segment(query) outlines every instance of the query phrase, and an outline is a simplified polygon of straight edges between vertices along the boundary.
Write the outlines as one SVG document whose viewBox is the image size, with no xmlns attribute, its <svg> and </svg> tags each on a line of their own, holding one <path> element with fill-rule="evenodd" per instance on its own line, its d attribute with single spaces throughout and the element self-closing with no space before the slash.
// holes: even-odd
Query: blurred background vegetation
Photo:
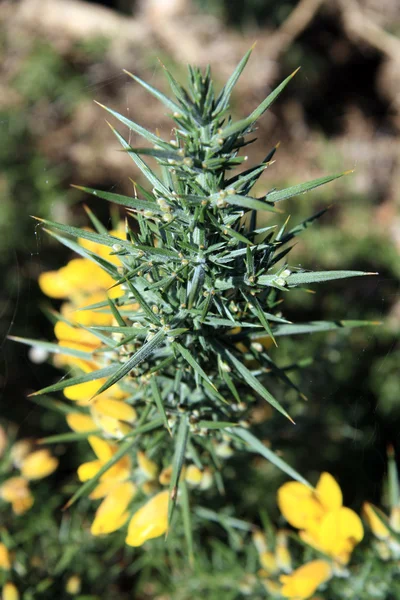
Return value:
<svg viewBox="0 0 400 600">
<path fill-rule="evenodd" d="M 71 183 L 130 193 L 129 177 L 138 178 L 128 157 L 119 152 L 95 100 L 115 109 L 148 128 L 169 136 L 170 124 L 163 110 L 122 72 L 123 67 L 161 88 L 166 88 L 159 59 L 183 79 L 186 62 L 212 66 L 214 77 L 221 84 L 247 49 L 257 40 L 253 57 L 238 86 L 233 105 L 235 116 L 244 116 L 283 78 L 300 65 L 300 72 L 258 127 L 258 142 L 249 148 L 249 163 L 261 159 L 276 141 L 282 141 L 273 166 L 260 181 L 258 192 L 349 169 L 356 172 L 335 183 L 284 204 L 282 222 L 289 215 L 294 223 L 325 207 L 330 208 L 317 225 L 309 229 L 293 252 L 295 264 L 314 269 L 361 269 L 380 273 L 374 277 L 337 282 L 330 286 L 319 286 L 315 293 L 293 292 L 288 310 L 297 320 L 365 318 L 383 322 L 379 327 L 294 338 L 277 349 L 282 363 L 310 358 L 310 365 L 295 377 L 309 401 L 301 404 L 286 391 L 296 428 L 274 417 L 270 440 L 300 472 L 313 480 L 316 473 L 327 469 L 341 481 L 347 503 L 358 508 L 363 500 L 380 501 L 388 444 L 393 444 L 400 456 L 400 348 L 399 344 L 400 316 L 400 192 L 400 4 L 395 0 L 142 0 L 111 0 L 100 2 L 77 0 L 4 0 L 0 5 L 0 132 L 0 267 L 1 271 L 0 310 L 1 355 L 0 386 L 3 424 L 14 432 L 12 424 L 18 423 L 18 437 L 39 437 L 66 430 L 62 416 L 44 410 L 27 398 L 27 393 L 51 383 L 58 375 L 50 365 L 33 363 L 26 349 L 6 340 L 7 333 L 50 340 L 53 328 L 43 313 L 44 300 L 36 283 L 39 272 L 60 266 L 68 259 L 67 251 L 38 230 L 30 214 L 79 225 L 86 224 L 84 201 L 108 224 L 110 208 L 69 188 Z M 17 546 L 23 543 L 26 563 L 28 540 L 40 556 L 30 598 L 64 598 L 67 575 L 77 571 L 86 577 L 86 598 L 153 598 L 157 591 L 141 586 L 133 570 L 122 568 L 132 560 L 132 551 L 118 551 L 118 535 L 113 544 L 91 540 L 85 528 L 88 506 L 83 500 L 79 514 L 69 516 L 59 510 L 75 485 L 73 474 L 87 447 L 56 445 L 62 468 L 39 491 L 43 499 L 52 496 L 45 510 L 38 500 L 23 533 L 16 517 L 10 525 L 7 509 L 1 507 L 1 518 Z M 274 515 L 274 494 L 266 495 L 266 486 L 274 491 L 283 478 L 274 469 L 256 462 L 253 470 L 236 463 L 228 485 L 229 497 L 236 502 L 235 515 L 256 521 L 260 502 Z M 238 471 L 251 492 L 239 496 L 236 484 Z M 220 557 L 222 569 L 232 569 L 229 556 Z M 33 570 L 27 565 L 20 567 L 20 576 Z M 133 581 L 141 591 L 132 596 Z M 168 573 L 164 573 L 166 595 Z M 43 542 L 43 528 L 49 533 Z M 178 569 L 181 584 L 185 577 Z"/>
</svg>

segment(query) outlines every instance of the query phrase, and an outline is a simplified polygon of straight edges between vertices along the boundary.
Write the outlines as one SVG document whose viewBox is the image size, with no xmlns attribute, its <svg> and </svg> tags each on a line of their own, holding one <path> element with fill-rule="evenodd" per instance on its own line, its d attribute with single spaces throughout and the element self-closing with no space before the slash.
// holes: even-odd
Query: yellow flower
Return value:
<svg viewBox="0 0 400 600">
<path fill-rule="evenodd" d="M 110 491 L 97 509 L 95 517 L 91 527 L 91 533 L 96 536 L 97 535 L 107 534 L 117 530 L 124 525 L 128 518 L 129 514 L 127 508 L 136 493 L 137 489 L 133 483 L 129 482 L 124 482 L 117 485 Z"/>
<path fill-rule="evenodd" d="M 385 526 L 384 520 L 379 517 L 377 513 L 378 509 L 371 504 L 367 502 L 363 506 L 363 512 L 369 526 L 376 537 L 381 540 L 388 539 L 390 536 L 390 532 L 386 525 Z"/>
<path fill-rule="evenodd" d="M 2 600 L 19 600 L 20 596 L 18 590 L 14 584 L 10 582 L 7 582 L 4 586 L 2 590 Z"/>
<path fill-rule="evenodd" d="M 23 461 L 21 467 L 21 473 L 26 479 L 33 480 L 44 478 L 48 476 L 56 470 L 59 461 L 50 454 L 49 450 L 45 449 L 41 449 L 29 454 Z"/>
<path fill-rule="evenodd" d="M 393 506 L 391 511 L 390 518 L 390 523 L 392 527 L 396 532 L 400 532 L 400 507 L 399 505 L 397 506 Z"/>
<path fill-rule="evenodd" d="M 168 526 L 168 513 L 169 491 L 163 491 L 153 497 L 134 514 L 130 521 L 126 541 L 127 544 L 135 547 L 140 546 L 146 541 L 160 536 L 167 532 Z"/>
<path fill-rule="evenodd" d="M 92 432 L 96 430 L 97 427 L 93 419 L 88 415 L 81 413 L 70 413 L 66 416 L 66 420 L 70 428 L 74 431 L 80 433 Z"/>
<path fill-rule="evenodd" d="M 280 592 L 283 597 L 293 600 L 307 600 L 317 589 L 320 585 L 329 580 L 332 574 L 332 569 L 328 562 L 321 560 L 314 560 L 302 566 L 289 575 L 281 575 L 280 580 L 283 585 Z"/>
<path fill-rule="evenodd" d="M 34 499 L 29 490 L 28 482 L 22 477 L 12 477 L 3 483 L 0 489 L 1 497 L 6 501 L 11 503 L 15 514 L 20 515 L 30 509 L 34 502 Z"/>
<path fill-rule="evenodd" d="M 155 480 L 158 476 L 158 470 L 159 472 L 158 466 L 155 462 L 148 458 L 143 451 L 138 451 L 137 456 L 138 464 L 141 472 L 145 477 L 146 479 L 151 481 Z"/>
<path fill-rule="evenodd" d="M 32 440 L 26 439 L 21 439 L 23 440 L 16 441 L 13 445 L 10 453 L 13 463 L 17 468 L 21 467 L 23 461 L 26 457 L 32 450 L 33 444 Z"/>
<path fill-rule="evenodd" d="M 7 548 L 4 543 L 0 543 L 0 569 L 6 570 L 10 570 L 11 568 L 11 562 L 9 553 Z"/>
<path fill-rule="evenodd" d="M 100 290 L 106 290 L 112 286 L 114 282 L 113 278 L 99 266 L 89 259 L 81 258 L 74 258 L 63 267 L 56 271 L 44 272 L 39 277 L 39 285 L 42 291 L 48 296 L 56 299 L 71 298 L 77 302 L 85 296 Z M 120 292 L 119 288 L 113 288 Z"/>
<path fill-rule="evenodd" d="M 342 563 L 347 563 L 355 546 L 363 537 L 363 529 L 361 521 L 357 514 L 350 509 L 342 506 L 342 493 L 337 483 L 331 475 L 323 472 L 314 491 L 299 482 L 290 482 L 283 485 L 278 492 L 278 502 L 280 510 L 288 522 L 293 526 L 301 530 L 300 537 L 309 544 Z"/>
<path fill-rule="evenodd" d="M 199 469 L 196 465 L 192 464 L 187 467 L 187 468 L 185 472 L 185 478 L 186 482 L 193 486 L 197 486 L 201 484 L 203 477 L 203 471 Z"/>
<path fill-rule="evenodd" d="M 261 564 L 267 575 L 272 575 L 278 572 L 279 568 L 276 561 L 276 558 L 273 552 L 267 550 L 260 553 L 259 558 Z"/>
<path fill-rule="evenodd" d="M 326 513 L 317 526 L 311 530 L 300 532 L 300 537 L 305 541 L 317 549 L 334 558 L 342 564 L 346 564 L 349 560 L 354 547 L 363 539 L 363 528 L 361 520 L 355 512 L 350 509 L 342 506 L 340 509 Z"/>
<path fill-rule="evenodd" d="M 72 595 L 76 595 L 80 593 L 81 589 L 81 578 L 77 575 L 71 575 L 67 581 L 65 590 L 68 594 Z"/>
<path fill-rule="evenodd" d="M 100 395 L 99 397 L 94 399 L 93 406 L 97 413 L 101 413 L 105 416 L 132 424 L 136 421 L 137 417 L 136 410 L 130 405 L 122 401 Z"/>
<path fill-rule="evenodd" d="M 164 468 L 161 472 L 159 476 L 159 483 L 162 485 L 169 485 L 170 481 L 171 481 L 172 471 L 172 465 L 167 466 L 169 467 Z"/>
<path fill-rule="evenodd" d="M 278 565 L 280 570 L 289 573 L 292 569 L 291 556 L 288 548 L 287 535 L 285 531 L 278 531 L 276 537 L 276 544 L 275 551 L 276 561 Z"/>
<path fill-rule="evenodd" d="M 98 472 L 112 457 L 117 451 L 118 447 L 96 436 L 89 436 L 88 440 L 98 459 L 82 464 L 78 469 L 78 477 L 83 482 L 93 478 Z M 92 498 L 99 498 L 108 494 L 116 483 L 124 481 L 130 476 L 131 462 L 129 458 L 126 454 L 101 476 L 99 485 L 95 488 L 90 496 Z"/>
</svg>

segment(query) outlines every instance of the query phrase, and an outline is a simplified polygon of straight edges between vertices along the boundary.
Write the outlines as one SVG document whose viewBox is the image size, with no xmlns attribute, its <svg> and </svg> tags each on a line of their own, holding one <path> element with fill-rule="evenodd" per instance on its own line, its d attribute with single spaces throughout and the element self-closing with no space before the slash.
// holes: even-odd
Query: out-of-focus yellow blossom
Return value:
<svg viewBox="0 0 400 600">
<path fill-rule="evenodd" d="M 275 555 L 277 564 L 280 570 L 286 573 L 290 572 L 292 569 L 292 565 L 291 556 L 288 547 L 287 535 L 286 532 L 281 530 L 277 532 L 276 538 Z"/>
<path fill-rule="evenodd" d="M 81 589 L 81 578 L 77 575 L 71 575 L 67 581 L 65 591 L 70 595 L 76 595 L 80 593 Z"/>
<path fill-rule="evenodd" d="M 84 463 L 78 468 L 78 477 L 83 482 L 93 478 L 98 472 L 114 455 L 119 450 L 117 446 L 96 436 L 89 436 L 88 440 L 98 459 Z M 115 483 L 125 481 L 129 477 L 131 466 L 131 461 L 126 454 L 100 477 L 100 486 L 102 482 Z M 104 496 L 111 489 L 104 486 L 106 490 Z M 96 491 L 96 487 L 92 493 Z"/>
<path fill-rule="evenodd" d="M 203 472 L 203 476 L 200 484 L 199 489 L 203 491 L 208 490 L 213 484 L 213 475 L 212 470 L 208 467 L 206 467 Z"/>
<path fill-rule="evenodd" d="M 299 482 L 290 482 L 283 485 L 278 492 L 278 505 L 286 520 L 293 526 L 302 530 L 300 534 L 301 538 L 312 546 L 330 556 L 342 564 L 347 563 L 354 548 L 363 538 L 363 527 L 360 519 L 356 513 L 350 509 L 342 506 L 342 493 L 337 483 L 329 473 L 323 473 L 320 478 L 315 489 L 311 489 Z"/>
<path fill-rule="evenodd" d="M 20 468 L 23 461 L 32 450 L 33 446 L 33 441 L 28 439 L 22 439 L 14 442 L 10 452 L 11 459 L 15 467 Z"/>
<path fill-rule="evenodd" d="M 2 590 L 2 600 L 19 600 L 20 596 L 17 587 L 11 582 L 7 582 L 4 586 Z"/>
<path fill-rule="evenodd" d="M 106 290 L 114 284 L 113 278 L 97 264 L 90 260 L 85 258 L 74 258 L 63 267 L 56 271 L 43 272 L 39 277 L 39 285 L 42 291 L 48 296 L 55 299 L 72 299 L 77 302 L 81 301 L 85 295 L 89 295 L 100 290 Z M 120 288 L 112 288 L 120 292 Z"/>
<path fill-rule="evenodd" d="M 192 464 L 186 468 L 185 474 L 185 478 L 186 482 L 192 486 L 198 486 L 201 484 L 203 477 L 203 471 L 199 469 L 196 465 Z"/>
<path fill-rule="evenodd" d="M 159 469 L 156 463 L 147 457 L 147 456 L 143 451 L 139 451 L 137 454 L 138 465 L 141 472 L 147 480 L 151 481 L 155 480 L 158 476 Z"/>
<path fill-rule="evenodd" d="M 162 491 L 153 497 L 136 512 L 130 520 L 126 542 L 128 545 L 136 547 L 140 546 L 148 540 L 158 537 L 167 532 L 168 526 L 168 513 L 169 491 Z"/>
<path fill-rule="evenodd" d="M 369 526 L 373 533 L 378 539 L 383 540 L 390 538 L 390 532 L 385 524 L 383 519 L 378 516 L 379 513 L 377 508 L 371 504 L 366 502 L 363 506 L 363 512 Z"/>
<path fill-rule="evenodd" d="M 276 559 L 275 554 L 271 551 L 266 550 L 260 553 L 259 558 L 261 564 L 265 572 L 268 576 L 276 574 L 279 570 Z"/>
<path fill-rule="evenodd" d="M 136 410 L 130 405 L 120 400 L 119 400 L 101 395 L 93 400 L 93 408 L 99 413 L 111 418 L 131 424 L 135 422 L 137 418 Z"/>
<path fill-rule="evenodd" d="M 21 474 L 27 479 L 31 480 L 40 479 L 48 476 L 56 470 L 58 465 L 58 460 L 50 454 L 49 450 L 45 449 L 41 449 L 29 454 L 23 461 L 21 467 Z"/>
<path fill-rule="evenodd" d="M 136 486 L 131 482 L 122 482 L 114 487 L 101 503 L 96 512 L 95 518 L 91 527 L 91 533 L 96 536 L 113 532 L 117 530 L 124 525 L 128 518 L 129 514 L 127 509 L 131 501 L 134 497 L 137 491 Z"/>
<path fill-rule="evenodd" d="M 347 564 L 354 548 L 363 538 L 364 533 L 361 520 L 355 512 L 348 508 L 342 507 L 341 509 L 325 514 L 318 525 L 311 529 L 300 532 L 300 537 L 306 542 L 312 546 L 330 556 L 342 564 Z"/>
<path fill-rule="evenodd" d="M 400 533 L 400 506 L 393 506 L 389 518 L 376 507 L 369 503 L 364 503 L 363 508 L 363 514 L 370 528 L 378 541 L 375 546 L 381 559 L 385 561 L 391 558 L 400 558 L 400 544 L 390 530 L 389 526 L 396 532 Z"/>
<path fill-rule="evenodd" d="M 277 580 L 280 573 L 288 573 L 292 570 L 290 553 L 288 547 L 286 531 L 278 531 L 275 536 L 273 549 L 267 546 L 265 535 L 258 529 L 253 532 L 253 541 L 256 547 L 259 556 L 259 560 L 262 567 L 258 573 L 262 583 L 269 594 L 280 596 L 280 591 L 281 585 Z"/>
<path fill-rule="evenodd" d="M 280 575 L 281 586 L 280 593 L 284 598 L 288 598 L 292 600 L 307 600 L 318 588 L 322 584 L 329 580 L 332 574 L 331 566 L 325 560 L 314 560 L 302 566 L 294 571 L 289 575 Z"/>
<path fill-rule="evenodd" d="M 28 481 L 22 477 L 12 477 L 4 482 L 1 487 L 0 490 L 1 497 L 6 501 L 12 504 L 13 511 L 17 515 L 21 515 L 31 508 L 34 502 L 34 499 L 29 489 Z"/>
<path fill-rule="evenodd" d="M 167 466 L 169 467 L 164 468 L 161 472 L 159 476 L 159 483 L 164 486 L 169 484 L 171 480 L 172 472 L 172 465 Z"/>
<path fill-rule="evenodd" d="M 10 570 L 11 568 L 11 562 L 9 552 L 5 544 L 0 542 L 0 569 L 6 570 Z"/>
<path fill-rule="evenodd" d="M 70 428 L 74 431 L 80 433 L 87 433 L 91 432 L 96 431 L 97 427 L 93 419 L 88 415 L 80 413 L 70 413 L 66 416 L 66 420 Z"/>
</svg>

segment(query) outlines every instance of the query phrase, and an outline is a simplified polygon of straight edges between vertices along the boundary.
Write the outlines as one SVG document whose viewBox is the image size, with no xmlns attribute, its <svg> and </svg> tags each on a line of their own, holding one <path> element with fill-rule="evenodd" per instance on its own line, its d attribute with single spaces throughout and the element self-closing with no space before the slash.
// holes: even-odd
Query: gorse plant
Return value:
<svg viewBox="0 0 400 600">
<path fill-rule="evenodd" d="M 94 230 L 81 229 L 41 219 L 47 231 L 79 255 L 58 272 L 44 273 L 39 283 L 49 296 L 69 300 L 55 317 L 57 344 L 22 340 L 57 354 L 57 364 L 72 370 L 72 375 L 36 394 L 64 391 L 65 396 L 76 403 L 78 410 L 66 409 L 73 434 L 54 436 L 54 442 L 87 437 L 98 459 L 81 465 L 78 475 L 84 483 L 70 502 L 87 493 L 103 499 L 92 527 L 93 534 L 109 533 L 125 525 L 133 508 L 140 507 L 130 520 L 127 543 L 134 546 L 167 532 L 177 500 L 182 508 L 184 529 L 190 550 L 192 542 L 187 484 L 205 489 L 214 483 L 222 491 L 221 459 L 241 451 L 258 452 L 300 483 L 310 486 L 301 476 L 251 432 L 251 412 L 260 398 L 290 420 L 286 409 L 271 392 L 271 384 L 278 380 L 300 392 L 285 368 L 276 363 L 268 349 L 281 337 L 363 325 L 360 321 L 293 323 L 281 315 L 281 302 L 292 289 L 343 278 L 365 275 L 362 271 L 306 272 L 287 263 L 291 242 L 324 212 L 320 212 L 292 228 L 281 218 L 276 204 L 339 178 L 346 173 L 332 175 L 255 197 L 251 190 L 270 165 L 277 147 L 270 150 L 262 163 L 237 172 L 247 158 L 239 152 L 251 142 L 256 123 L 294 76 L 287 77 L 249 116 L 234 123 L 228 112 L 233 89 L 250 56 L 247 52 L 219 94 L 215 94 L 210 72 L 190 67 L 187 91 L 165 70 L 174 100 L 132 75 L 171 112 L 174 123 L 174 139 L 167 141 L 109 108 L 102 107 L 134 133 L 145 139 L 152 147 L 133 147 L 112 127 L 117 139 L 150 184 L 147 190 L 133 181 L 133 197 L 87 188 L 80 190 L 127 208 L 126 224 L 109 233 L 89 210 Z M 142 157 L 153 157 L 160 169 L 153 171 Z M 270 213 L 270 222 L 257 223 L 262 212 Z M 140 498 L 143 493 L 152 497 L 145 504 Z"/>
</svg>

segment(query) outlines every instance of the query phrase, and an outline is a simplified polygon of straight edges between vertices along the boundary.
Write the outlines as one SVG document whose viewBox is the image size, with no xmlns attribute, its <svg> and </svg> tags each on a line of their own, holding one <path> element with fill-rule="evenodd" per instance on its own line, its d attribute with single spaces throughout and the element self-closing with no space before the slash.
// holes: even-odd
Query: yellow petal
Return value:
<svg viewBox="0 0 400 600">
<path fill-rule="evenodd" d="M 335 479 L 328 472 L 323 472 L 320 477 L 315 490 L 318 499 L 326 511 L 335 510 L 341 508 L 343 501 L 341 489 Z"/>
<path fill-rule="evenodd" d="M 140 451 L 137 454 L 137 458 L 139 467 L 144 476 L 150 481 L 156 479 L 158 476 L 158 470 L 159 472 L 158 466 L 155 462 L 148 458 L 144 452 Z"/>
<path fill-rule="evenodd" d="M 393 506 L 390 515 L 390 523 L 392 527 L 396 532 L 400 532 L 400 506 Z"/>
<path fill-rule="evenodd" d="M 77 575 L 73 575 L 68 578 L 65 589 L 66 592 L 71 595 L 76 595 L 80 593 L 81 589 L 81 578 Z"/>
<path fill-rule="evenodd" d="M 268 576 L 277 573 L 279 569 L 277 565 L 276 560 L 274 554 L 270 551 L 265 551 L 260 553 L 259 557 L 260 563 Z"/>
<path fill-rule="evenodd" d="M 187 467 L 185 474 L 185 479 L 189 484 L 193 486 L 197 486 L 201 483 L 203 476 L 203 471 L 199 469 L 196 465 L 192 464 Z"/>
<path fill-rule="evenodd" d="M 11 569 L 11 565 L 10 556 L 7 548 L 4 543 L 0 543 L 0 569 L 6 570 L 10 570 Z"/>
<path fill-rule="evenodd" d="M 107 534 L 117 530 L 125 523 L 128 517 L 127 508 L 135 495 L 137 490 L 136 486 L 130 482 L 124 482 L 115 486 L 112 490 L 106 497 L 97 509 L 95 517 L 91 527 L 91 533 L 96 536 L 97 535 Z"/>
<path fill-rule="evenodd" d="M 326 514 L 321 521 L 318 532 L 319 540 L 319 548 L 342 563 L 347 563 L 354 548 L 363 538 L 363 528 L 361 520 L 355 512 L 345 506 L 337 511 L 331 512 Z"/>
<path fill-rule="evenodd" d="M 267 548 L 266 539 L 264 534 L 261 530 L 257 529 L 253 532 L 252 536 L 253 542 L 254 543 L 257 550 L 258 554 L 260 554 L 267 551 Z"/>
<path fill-rule="evenodd" d="M 115 445 L 108 442 L 97 436 L 89 436 L 88 440 L 90 444 L 98 459 L 104 462 L 108 462 L 110 460 L 117 450 L 117 448 Z"/>
<path fill-rule="evenodd" d="M 136 421 L 137 417 L 136 410 L 130 405 L 120 400 L 116 400 L 109 398 L 100 397 L 94 400 L 94 406 L 96 411 L 113 418 L 119 420 L 124 421 L 128 423 L 132 423 Z"/>
<path fill-rule="evenodd" d="M 41 289 L 44 294 L 52 298 L 58 299 L 62 299 L 68 297 L 70 290 L 62 276 L 59 271 L 49 271 L 43 273 L 39 275 L 38 282 Z"/>
<path fill-rule="evenodd" d="M 278 531 L 276 537 L 276 544 L 275 553 L 276 561 L 280 570 L 289 573 L 292 569 L 292 565 L 291 556 L 288 547 L 287 536 L 284 531 Z"/>
<path fill-rule="evenodd" d="M 87 259 L 81 258 L 71 259 L 68 264 L 59 271 L 60 274 L 64 279 L 69 290 L 73 290 L 77 295 L 88 294 L 100 290 L 106 290 L 113 285 L 114 281 L 112 277 L 98 265 Z M 74 295 L 70 293 L 67 295 L 71 296 Z"/>
<path fill-rule="evenodd" d="M 128 433 L 131 431 L 131 426 L 112 417 L 107 416 L 97 411 L 95 406 L 91 406 L 91 413 L 94 421 L 97 427 L 104 431 L 109 436 L 120 439 L 124 437 Z"/>
<path fill-rule="evenodd" d="M 314 560 L 302 566 L 289 575 L 281 575 L 280 580 L 283 585 L 280 592 L 283 597 L 295 600 L 307 600 L 317 589 L 320 585 L 328 580 L 332 574 L 332 570 L 328 562 L 321 560 Z"/>
<path fill-rule="evenodd" d="M 23 461 L 32 450 L 33 446 L 32 440 L 27 439 L 23 439 L 14 443 L 11 449 L 10 455 L 13 463 L 17 468 L 21 467 Z"/>
<path fill-rule="evenodd" d="M 101 341 L 92 333 L 82 328 L 72 326 L 62 321 L 58 321 L 54 328 L 54 333 L 57 339 L 62 342 L 66 341 L 73 342 L 78 344 L 78 349 L 89 352 L 101 345 Z"/>
<path fill-rule="evenodd" d="M 48 476 L 55 471 L 58 465 L 58 460 L 50 454 L 49 450 L 45 449 L 41 449 L 30 454 L 23 460 L 21 467 L 21 473 L 26 479 L 33 480 L 40 479 Z"/>
<path fill-rule="evenodd" d="M 159 476 L 159 483 L 162 485 L 169 485 L 170 481 L 171 481 L 172 471 L 172 465 L 167 466 L 169 467 L 164 468 L 161 472 Z"/>
<path fill-rule="evenodd" d="M 78 433 L 83 433 L 96 431 L 97 427 L 92 418 L 88 415 L 80 413 L 70 413 L 66 416 L 66 420 L 70 428 L 74 431 Z"/>
<path fill-rule="evenodd" d="M 363 512 L 369 526 L 376 537 L 381 540 L 389 538 L 390 532 L 383 520 L 381 520 L 375 511 L 377 511 L 376 507 L 375 507 L 369 503 L 364 503 L 363 508 Z"/>
<path fill-rule="evenodd" d="M 324 511 L 322 506 L 315 497 L 314 491 L 301 483 L 292 481 L 281 486 L 278 491 L 278 503 L 280 511 L 288 522 L 294 527 L 301 529 L 307 529 L 313 522 L 317 522 L 323 515 Z"/>
<path fill-rule="evenodd" d="M 73 385 L 66 388 L 63 391 L 65 397 L 71 400 L 78 401 L 84 405 L 90 405 L 91 400 L 105 380 L 98 380 L 90 381 L 83 383 Z"/>
<path fill-rule="evenodd" d="M 148 540 L 158 537 L 166 533 L 168 526 L 168 513 L 169 491 L 164 491 L 157 494 L 136 512 L 130 521 L 126 541 L 128 545 L 136 547 L 141 545 Z"/>
<path fill-rule="evenodd" d="M 106 479 L 100 481 L 100 482 L 89 495 L 90 499 L 94 499 L 94 500 L 102 498 L 108 495 L 112 490 L 118 482 L 116 484 L 116 481 L 111 479 Z"/>
<path fill-rule="evenodd" d="M 12 583 L 11 582 L 7 582 L 4 586 L 2 590 L 2 600 L 19 600 L 20 596 L 17 587 Z"/>
<path fill-rule="evenodd" d="M 22 514 L 29 510 L 34 503 L 34 499 L 30 492 L 28 482 L 22 477 L 12 477 L 5 481 L 0 488 L 0 496 L 6 501 L 11 503 L 14 513 L 18 515 Z"/>
<path fill-rule="evenodd" d="M 103 465 L 103 462 L 99 460 L 93 460 L 95 461 L 86 462 L 80 465 L 77 471 L 78 477 L 81 482 L 87 481 L 91 479 L 96 475 Z"/>
</svg>

